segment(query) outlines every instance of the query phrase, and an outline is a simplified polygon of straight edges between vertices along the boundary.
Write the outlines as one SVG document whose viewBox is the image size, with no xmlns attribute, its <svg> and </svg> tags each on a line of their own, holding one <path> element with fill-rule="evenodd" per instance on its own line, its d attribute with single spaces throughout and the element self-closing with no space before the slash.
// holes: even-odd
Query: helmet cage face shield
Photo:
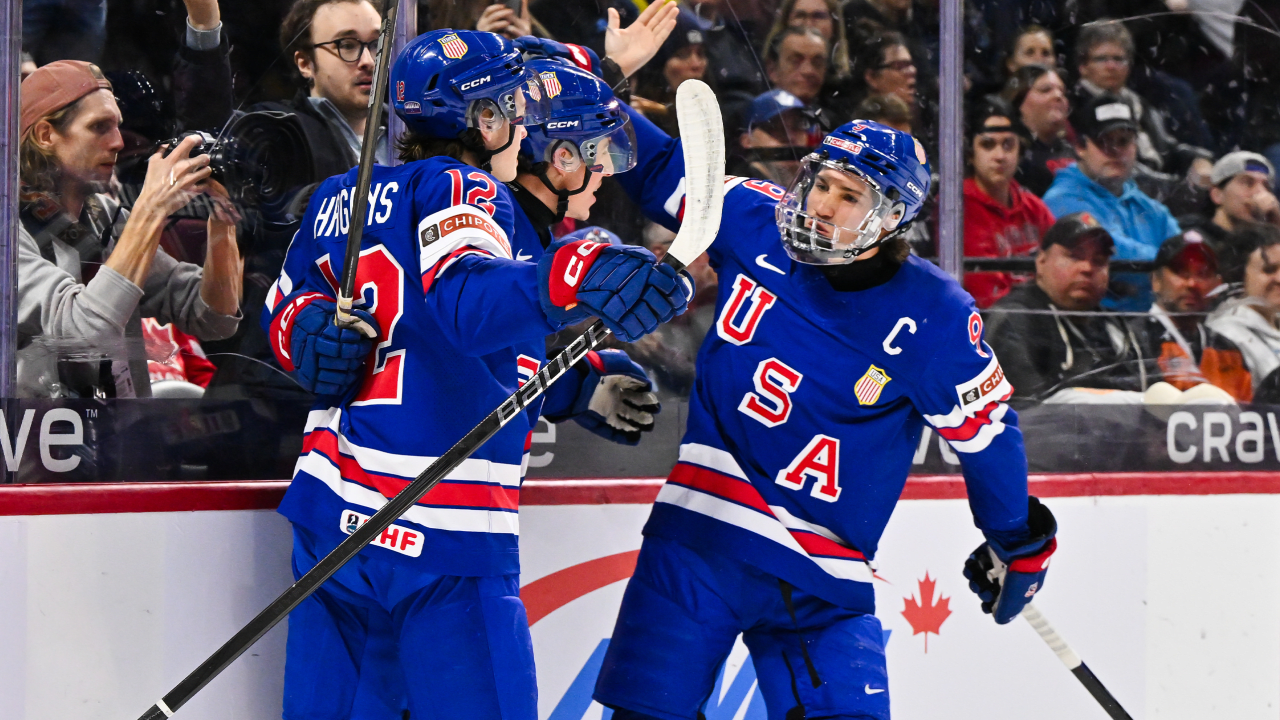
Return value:
<svg viewBox="0 0 1280 720">
<path fill-rule="evenodd" d="M 634 131 L 628 119 L 623 124 L 604 135 L 586 140 L 579 144 L 580 156 L 592 172 L 606 176 L 620 173 L 633 169 L 637 162 L 636 141 Z"/>
<path fill-rule="evenodd" d="M 816 154 L 810 154 L 801 161 L 800 171 L 775 209 L 775 217 L 786 251 L 797 262 L 820 265 L 848 263 L 880 241 L 882 230 L 897 230 L 904 206 L 885 196 L 879 184 L 851 165 Z"/>
</svg>

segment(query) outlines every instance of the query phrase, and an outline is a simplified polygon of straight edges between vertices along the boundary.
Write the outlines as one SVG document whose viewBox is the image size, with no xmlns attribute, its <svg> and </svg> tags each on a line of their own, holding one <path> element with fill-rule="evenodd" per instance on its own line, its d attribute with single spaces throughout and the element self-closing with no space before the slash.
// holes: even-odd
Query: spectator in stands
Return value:
<svg viewBox="0 0 1280 720">
<path fill-rule="evenodd" d="M 1012 117 L 1012 113 L 1002 100 L 990 99 L 977 102 L 972 108 L 968 125 L 969 176 L 964 183 L 964 253 L 966 257 L 1001 257 L 1030 256 L 1038 249 L 1041 237 L 1054 223 L 1054 217 L 1040 199 L 1019 186 L 1013 178 L 1021 155 L 1021 145 L 1024 131 Z M 964 275 L 964 287 L 974 298 L 979 308 L 986 308 L 1009 292 L 1015 283 L 1026 280 L 1007 272 L 971 272 Z"/>
<path fill-rule="evenodd" d="M 1151 260 L 1164 239 L 1180 232 L 1181 228 L 1165 206 L 1143 193 L 1133 180 L 1136 157 L 1137 127 L 1130 106 L 1113 95 L 1104 94 L 1084 99 L 1071 113 L 1071 123 L 1077 133 L 1075 145 L 1077 164 L 1060 170 L 1043 199 L 1056 217 L 1087 210 L 1108 230 L 1115 242 L 1117 260 Z M 1130 273 L 1118 277 L 1108 304 L 1112 309 L 1145 310 L 1150 304 L 1150 281 L 1147 275 Z"/>
<path fill-rule="evenodd" d="M 1134 54 L 1133 38 L 1122 23 L 1115 21 L 1101 21 L 1085 25 L 1076 39 L 1075 55 L 1080 79 L 1075 89 L 1076 103 L 1083 104 L 1086 100 L 1106 94 L 1113 95 L 1129 106 L 1137 129 L 1137 158 L 1142 167 L 1156 173 L 1164 173 L 1179 176 L 1192 172 L 1208 176 L 1212 154 L 1209 150 L 1180 141 L 1169 130 L 1166 110 L 1142 98 L 1128 86 Z M 1192 123 L 1198 127 L 1204 123 L 1197 112 L 1190 108 L 1194 116 Z"/>
<path fill-rule="evenodd" d="M 1231 342 L 1242 352 L 1246 367 L 1252 377 L 1253 401 L 1268 404 L 1280 400 L 1280 349 L 1280 242 L 1280 228 L 1269 224 L 1251 223 L 1240 229 L 1241 240 L 1248 244 L 1245 267 L 1229 271 L 1225 279 L 1229 281 L 1242 280 L 1242 295 L 1223 302 L 1206 321 L 1206 326 Z"/>
<path fill-rule="evenodd" d="M 1015 400 L 1045 400 L 1060 390 L 1075 387 L 1132 390 L 1145 390 L 1142 374 L 1142 350 L 1132 329 L 1119 318 L 1101 311 L 1100 302 L 1108 286 L 1108 264 L 1115 246 L 1111 234 L 1088 213 L 1077 213 L 1060 218 L 1042 238 L 1034 282 L 1019 285 L 987 311 L 985 338 L 996 354 L 1015 393 Z"/>
<path fill-rule="evenodd" d="M 471 29 L 499 34 L 513 40 L 527 35 L 549 36 L 548 30 L 529 13 L 529 0 L 522 0 L 519 10 L 514 9 L 503 3 L 491 3 L 487 0 L 432 0 L 427 7 L 427 31 L 446 28 Z M 608 8 L 616 13 L 616 9 Z"/>
<path fill-rule="evenodd" d="M 850 61 L 842 9 L 837 0 L 784 0 L 778 9 L 776 20 L 765 40 L 764 47 L 772 47 L 777 36 L 787 28 L 794 27 L 805 27 L 813 29 L 820 33 L 830 48 L 828 75 L 831 79 L 847 77 L 850 72 Z"/>
<path fill-rule="evenodd" d="M 705 43 L 705 35 L 697 18 L 691 12 L 681 9 L 675 27 L 651 61 L 638 70 L 631 105 L 673 137 L 679 134 L 674 104 L 676 89 L 688 79 L 708 80 L 708 62 Z M 733 122 L 726 116 L 726 122 Z"/>
<path fill-rule="evenodd" d="M 908 52 L 917 62 L 928 64 L 928 48 L 937 46 L 937 19 L 936 4 L 932 7 L 918 0 L 848 0 L 844 6 L 844 17 L 847 35 L 854 46 L 864 46 L 887 34 L 895 34 L 900 42 L 908 48 Z"/>
<path fill-rule="evenodd" d="M 708 78 L 712 78 L 725 118 L 741 118 L 746 107 L 752 99 L 770 88 L 756 49 L 762 47 L 763 32 L 758 30 L 751 21 L 740 17 L 730 4 L 733 0 L 705 0 L 695 3 L 687 3 L 686 7 L 694 9 L 705 31 L 705 44 L 709 67 Z M 731 128 L 739 126 L 730 124 Z"/>
<path fill-rule="evenodd" d="M 1280 225 L 1280 205 L 1274 193 L 1274 169 L 1269 160 L 1262 155 L 1245 151 L 1237 151 L 1223 156 L 1214 164 L 1210 177 L 1211 187 L 1207 194 L 1211 211 L 1205 215 L 1189 215 L 1181 224 L 1199 230 L 1212 246 L 1225 266 L 1244 265 L 1244 258 L 1240 253 L 1245 250 L 1235 236 L 1240 224 L 1258 222 Z"/>
<path fill-rule="evenodd" d="M 205 268 L 176 261 L 157 247 L 167 217 L 203 191 L 225 198 L 225 190 L 210 180 L 209 156 L 188 157 L 197 140 L 188 137 L 169 153 L 158 152 L 150 159 L 146 180 L 130 211 L 102 192 L 110 181 L 123 142 L 119 131 L 120 113 L 110 85 L 96 66 L 80 61 L 56 61 L 37 70 L 22 83 L 20 118 L 20 175 L 23 188 L 20 206 L 18 289 L 18 394 L 29 397 L 147 397 L 150 393 L 145 351 L 141 346 L 141 317 L 154 317 L 205 340 L 230 336 L 238 326 L 242 266 L 236 241 L 235 218 L 228 206 L 210 218 Z M 104 361 L 58 362 L 68 350 L 79 356 L 99 355 Z"/>
<path fill-rule="evenodd" d="M 1006 55 L 1005 66 L 1007 77 L 1012 77 L 1020 68 L 1033 65 L 1041 66 L 1052 70 L 1057 68 L 1057 56 L 1053 34 L 1043 27 L 1034 24 L 1020 29 Z"/>
<path fill-rule="evenodd" d="M 862 100 L 852 114 L 854 118 L 873 120 L 910 134 L 912 133 L 912 117 L 911 108 L 898 95 L 871 95 Z"/>
<path fill-rule="evenodd" d="M 1015 177 L 1026 189 L 1039 196 L 1043 196 L 1050 186 L 1057 172 L 1075 161 L 1075 153 L 1067 138 L 1069 105 L 1064 82 L 1058 73 L 1044 66 L 1032 65 L 1017 69 L 1007 83 L 1001 95 L 1019 115 L 1020 120 L 1029 133 L 1030 139 Z"/>
<path fill-rule="evenodd" d="M 917 66 L 905 41 L 900 34 L 891 32 L 876 37 L 868 41 L 860 50 L 854 69 L 865 86 L 867 95 L 884 94 L 896 95 L 914 109 L 917 102 L 916 88 L 917 80 Z"/>
<path fill-rule="evenodd" d="M 789 27 L 777 34 L 765 54 L 765 64 L 767 75 L 773 87 L 787 91 L 808 105 L 817 100 L 825 80 L 827 68 L 827 42 L 818 31 L 807 27 Z"/>
<path fill-rule="evenodd" d="M 739 137 L 738 165 L 731 171 L 735 175 L 768 179 L 785 187 L 793 180 L 799 169 L 799 160 L 811 151 L 821 139 L 822 132 L 812 109 L 798 98 L 783 89 L 776 89 L 763 94 L 754 100 L 749 109 L 746 129 Z"/>
<path fill-rule="evenodd" d="M 1221 284 L 1216 253 L 1197 230 L 1189 230 L 1165 240 L 1156 256 L 1152 277 L 1155 300 L 1147 316 L 1136 320 L 1138 335 L 1145 339 L 1146 356 L 1154 358 L 1160 379 L 1183 391 L 1206 382 L 1225 390 L 1239 401 L 1248 402 L 1253 396 L 1252 381 L 1240 351 L 1232 342 L 1206 326 L 1205 319 L 1211 304 L 1211 295 Z"/>
<path fill-rule="evenodd" d="M 606 55 L 605 42 L 610 11 L 618 13 L 621 26 L 630 26 L 638 17 L 640 12 L 636 4 L 628 0 L 528 0 L 527 7 L 532 16 L 541 21 L 550 38 L 565 43 L 572 43 L 590 47 L 600 58 Z M 452 12 L 451 5 L 459 0 L 429 0 L 433 3 L 438 3 L 444 13 Z M 458 27 L 441 22 L 437 25 L 433 20 L 431 28 Z"/>
<path fill-rule="evenodd" d="M 837 125 L 846 121 L 853 116 L 853 108 L 856 104 L 857 83 L 853 82 L 851 67 L 842 10 L 838 0 L 784 0 L 778 10 L 776 20 L 764 43 L 765 48 L 773 47 L 779 35 L 790 27 L 805 27 L 815 30 L 823 36 L 829 49 L 824 85 L 822 89 L 819 104 L 828 111 L 827 122 Z"/>
</svg>

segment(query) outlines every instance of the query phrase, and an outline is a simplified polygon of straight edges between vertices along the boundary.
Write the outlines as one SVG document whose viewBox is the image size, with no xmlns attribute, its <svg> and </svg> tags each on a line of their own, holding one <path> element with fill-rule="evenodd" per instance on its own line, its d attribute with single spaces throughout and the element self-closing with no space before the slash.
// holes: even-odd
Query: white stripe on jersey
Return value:
<svg viewBox="0 0 1280 720">
<path fill-rule="evenodd" d="M 698 465 L 744 480 L 748 479 L 731 454 L 724 450 L 696 443 L 688 443 L 680 445 L 679 461 Z"/>
<path fill-rule="evenodd" d="M 408 479 L 414 478 L 438 458 L 429 456 L 402 455 L 356 445 L 348 441 L 340 432 L 341 414 L 337 407 L 323 410 L 313 410 L 309 413 L 304 433 L 308 434 L 319 428 L 328 428 L 339 438 L 339 451 L 353 457 L 363 470 Z M 444 478 L 450 480 L 492 482 L 508 487 L 519 488 L 523 474 L 521 464 L 503 463 L 469 457 Z"/>
<path fill-rule="evenodd" d="M 805 531 L 822 536 L 839 544 L 847 546 L 848 542 L 838 537 L 833 531 L 820 525 L 814 524 L 796 517 L 785 508 L 781 506 L 769 505 L 770 509 L 786 528 Z"/>
<path fill-rule="evenodd" d="M 823 570 L 834 577 L 861 582 L 871 582 L 873 578 L 870 568 L 864 561 L 819 557 L 812 557 L 802 549 L 797 541 L 781 523 L 749 508 L 703 492 L 667 482 L 660 491 L 655 502 L 668 503 L 698 513 L 746 530 L 779 544 L 816 564 Z"/>
<path fill-rule="evenodd" d="M 974 453 L 986 449 L 994 438 L 1003 432 L 1006 427 L 1001 420 L 1010 408 L 1006 403 L 997 403 L 997 407 L 990 413 L 991 424 L 980 427 L 974 437 L 965 441 L 947 441 L 955 451 L 965 453 Z"/>
<path fill-rule="evenodd" d="M 427 528 L 450 531 L 507 534 L 519 535 L 519 513 L 476 509 L 454 508 L 437 508 L 414 505 L 402 517 L 406 520 Z M 367 508 L 375 512 L 387 503 L 387 499 L 378 492 L 343 479 L 338 468 L 317 451 L 313 450 L 299 459 L 295 473 L 302 471 L 317 478 L 345 502 Z"/>
</svg>

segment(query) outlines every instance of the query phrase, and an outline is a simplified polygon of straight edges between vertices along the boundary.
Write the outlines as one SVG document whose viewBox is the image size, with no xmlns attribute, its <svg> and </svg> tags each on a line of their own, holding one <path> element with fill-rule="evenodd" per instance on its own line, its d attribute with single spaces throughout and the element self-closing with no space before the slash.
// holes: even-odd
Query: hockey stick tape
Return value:
<svg viewBox="0 0 1280 720">
<path fill-rule="evenodd" d="M 157 708 L 161 710 L 164 714 L 166 718 L 170 718 L 174 716 L 174 712 L 169 708 L 162 698 L 157 700 L 155 704 Z"/>
</svg>

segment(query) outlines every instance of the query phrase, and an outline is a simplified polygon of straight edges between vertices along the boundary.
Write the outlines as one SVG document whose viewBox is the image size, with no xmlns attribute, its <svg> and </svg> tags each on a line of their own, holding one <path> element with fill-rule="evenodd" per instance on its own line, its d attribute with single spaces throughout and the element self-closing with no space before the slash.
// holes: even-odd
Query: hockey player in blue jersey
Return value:
<svg viewBox="0 0 1280 720">
<path fill-rule="evenodd" d="M 720 278 L 716 321 L 702 348 L 678 463 L 657 498 L 593 696 L 622 720 L 699 718 L 721 665 L 740 632 L 751 653 L 769 719 L 888 718 L 890 706 L 882 630 L 874 615 L 871 561 L 906 478 L 925 423 L 949 441 L 961 459 L 973 515 L 986 540 L 967 561 L 964 573 L 997 623 L 1010 622 L 1043 584 L 1057 529 L 1050 511 L 1027 494 L 1025 453 L 1015 413 L 1005 403 L 1012 391 L 982 333 L 982 318 L 960 285 L 927 262 L 911 256 L 899 235 L 918 214 L 931 182 L 925 152 L 911 136 L 873 122 L 855 121 L 835 129 L 810 156 L 789 188 L 746 178 L 727 178 L 722 225 L 708 255 Z M 619 179 L 651 218 L 674 229 L 683 209 L 682 160 L 680 146 L 641 116 L 631 113 L 641 152 L 638 167 Z"/>
<path fill-rule="evenodd" d="M 524 259 L 544 251 L 537 239 L 518 232 L 506 181 L 513 179 L 523 126 L 546 118 L 545 89 L 510 42 L 489 32 L 437 31 L 415 38 L 402 53 L 391 72 L 392 104 L 409 131 L 397 147 L 406 165 L 374 168 L 367 217 L 351 218 L 350 205 L 357 172 L 328 179 L 315 191 L 263 315 L 279 362 L 319 397 L 307 423 L 303 451 L 280 511 L 294 524 L 294 572 L 302 575 L 536 371 L 545 358 L 544 336 L 594 314 L 623 339 L 639 337 L 684 309 L 686 291 L 671 271 L 642 251 L 583 242 L 554 247 L 535 264 Z M 283 711 L 286 720 L 430 718 L 536 718 L 536 687 L 527 622 L 518 595 L 518 496 L 528 434 L 539 413 L 535 403 L 523 418 L 514 419 L 290 615 Z M 366 222 L 356 282 L 361 326 L 336 328 L 333 303 L 350 222 Z"/>
</svg>

